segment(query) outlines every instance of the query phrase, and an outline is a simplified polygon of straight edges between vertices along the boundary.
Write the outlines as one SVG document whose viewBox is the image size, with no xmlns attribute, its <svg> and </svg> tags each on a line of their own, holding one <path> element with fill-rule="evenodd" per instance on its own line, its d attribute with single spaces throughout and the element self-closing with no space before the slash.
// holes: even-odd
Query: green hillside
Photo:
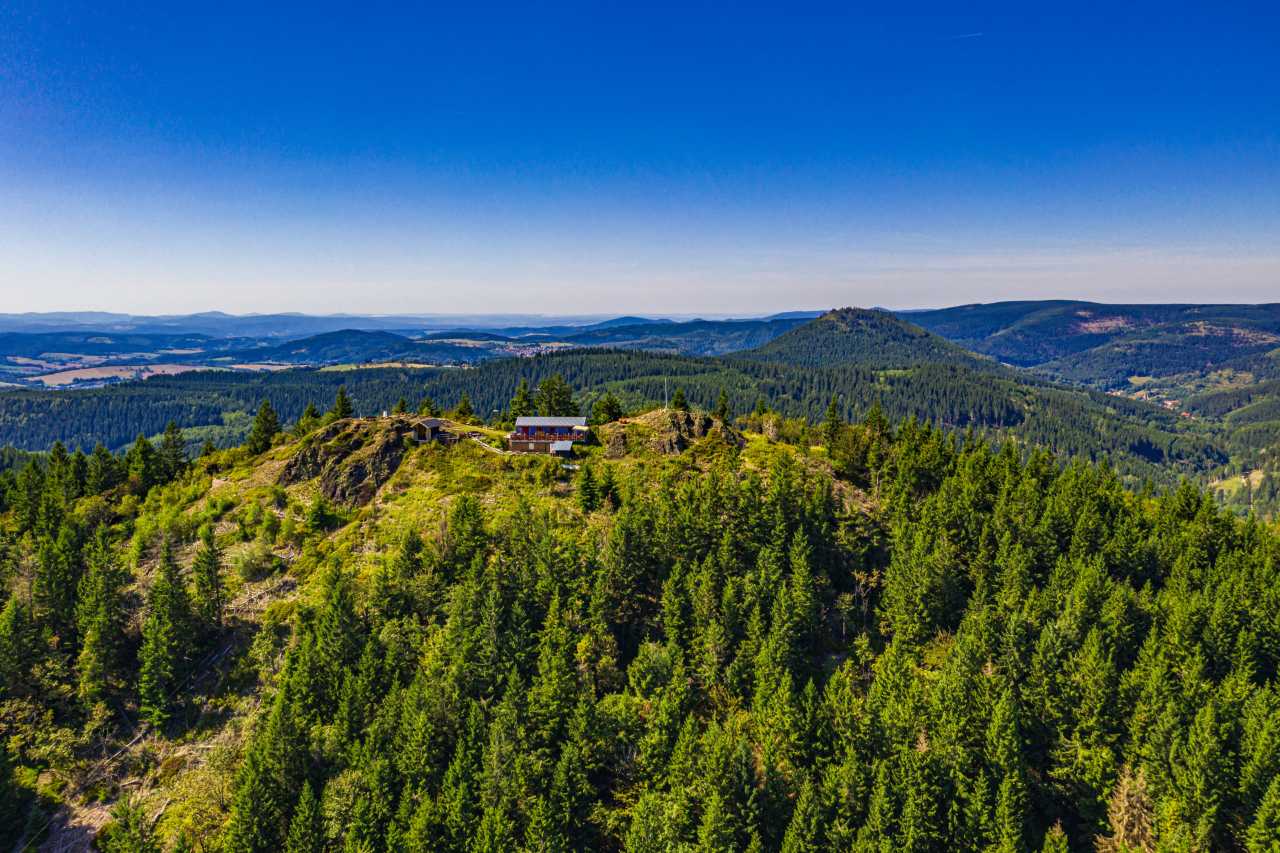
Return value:
<svg viewBox="0 0 1280 853">
<path fill-rule="evenodd" d="M 655 412 L 600 426 L 570 468 L 544 457 L 501 454 L 496 431 L 449 447 L 406 443 L 407 419 L 336 420 L 296 436 L 266 435 L 263 454 L 233 448 L 184 464 L 169 446 L 136 449 L 122 468 L 100 458 L 82 472 L 65 453 L 25 468 L 2 494 L 0 609 L 0 841 L 10 846 L 75 845 L 97 832 L 100 850 L 700 850 L 724 850 L 1267 849 L 1280 816 L 1280 652 L 1280 533 L 1229 517 L 1189 486 L 1158 495 L 1129 493 L 1111 471 L 953 438 L 916 422 L 801 425 L 768 413 L 728 426 L 699 413 Z"/>
</svg>

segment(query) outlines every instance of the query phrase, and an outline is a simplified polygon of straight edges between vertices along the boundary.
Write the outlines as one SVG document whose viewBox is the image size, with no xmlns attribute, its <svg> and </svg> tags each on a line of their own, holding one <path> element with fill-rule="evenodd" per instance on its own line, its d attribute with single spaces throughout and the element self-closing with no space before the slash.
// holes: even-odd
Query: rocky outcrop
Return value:
<svg viewBox="0 0 1280 853">
<path fill-rule="evenodd" d="M 704 439 L 715 439 L 733 447 L 741 448 L 745 441 L 736 429 L 706 414 L 667 409 L 654 411 L 599 427 L 598 433 L 609 457 L 617 458 L 631 451 L 645 449 L 664 454 L 679 454 Z"/>
<path fill-rule="evenodd" d="M 286 486 L 318 478 L 320 491 L 327 498 L 339 504 L 358 506 L 368 503 L 399 468 L 408 446 L 407 437 L 411 431 L 408 419 L 397 418 L 388 420 L 362 420 L 350 419 L 335 422 L 313 434 L 282 470 L 279 483 Z"/>
</svg>

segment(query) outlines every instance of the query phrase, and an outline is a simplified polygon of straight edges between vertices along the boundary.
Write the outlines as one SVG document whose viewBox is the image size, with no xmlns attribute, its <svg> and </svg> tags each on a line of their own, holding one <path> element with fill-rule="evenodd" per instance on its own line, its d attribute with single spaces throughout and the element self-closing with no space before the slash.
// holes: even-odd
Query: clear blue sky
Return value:
<svg viewBox="0 0 1280 853">
<path fill-rule="evenodd" d="M 1115 301 L 1280 301 L 1280 13 L 1274 4 L 1068 4 L 1047 13 L 1033 4 L 920 4 L 898 16 L 842 4 L 448 4 L 408 11 L 396 4 L 302 5 L 264 11 L 265 4 L 201 4 L 199 13 L 158 5 L 9 1 L 0 17 L 0 311 L 53 309 L 430 312 L 502 310 L 750 313 L 849 304 L 907 307 L 1020 297 L 1079 297 Z"/>
</svg>

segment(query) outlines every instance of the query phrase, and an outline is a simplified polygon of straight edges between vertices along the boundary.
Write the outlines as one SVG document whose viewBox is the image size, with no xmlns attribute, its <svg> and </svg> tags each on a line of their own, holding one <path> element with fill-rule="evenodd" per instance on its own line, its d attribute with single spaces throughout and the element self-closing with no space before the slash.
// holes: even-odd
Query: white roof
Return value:
<svg viewBox="0 0 1280 853">
<path fill-rule="evenodd" d="M 516 427 L 572 427 L 576 426 L 585 427 L 587 418 L 583 417 L 549 417 L 528 416 L 516 418 Z"/>
<path fill-rule="evenodd" d="M 549 452 L 568 452 L 572 450 L 573 446 L 573 441 L 555 441 L 550 443 Z"/>
</svg>

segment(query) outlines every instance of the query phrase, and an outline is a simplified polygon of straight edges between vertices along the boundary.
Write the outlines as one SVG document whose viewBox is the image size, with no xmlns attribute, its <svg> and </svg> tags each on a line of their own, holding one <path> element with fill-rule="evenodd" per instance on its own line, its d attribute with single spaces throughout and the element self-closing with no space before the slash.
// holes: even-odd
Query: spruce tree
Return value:
<svg viewBox="0 0 1280 853">
<path fill-rule="evenodd" d="M 579 415 L 579 406 L 574 402 L 572 390 L 561 375 L 557 373 L 543 380 L 539 384 L 535 400 L 538 415 L 548 417 L 570 417 Z"/>
<path fill-rule="evenodd" d="M 142 494 L 161 481 L 161 472 L 159 458 L 154 448 L 145 435 L 139 434 L 125 457 L 125 464 L 132 486 L 137 493 Z"/>
<path fill-rule="evenodd" d="M 625 413 L 620 401 L 610 390 L 593 405 L 592 420 L 597 424 L 613 423 L 623 417 Z"/>
<path fill-rule="evenodd" d="M 726 391 L 722 388 L 719 393 L 716 406 L 713 413 L 714 417 L 724 423 L 727 423 L 730 417 L 729 399 Z"/>
<path fill-rule="evenodd" d="M 310 782 L 305 782 L 291 818 L 284 853 L 322 853 L 325 847 L 325 842 L 318 798 L 314 794 Z"/>
<path fill-rule="evenodd" d="M 394 415 L 402 415 L 406 413 L 408 405 L 406 400 L 402 395 L 390 412 Z"/>
<path fill-rule="evenodd" d="M 438 417 L 442 414 L 439 407 L 431 396 L 425 396 L 420 403 L 418 409 L 418 413 L 423 416 L 430 417 Z"/>
<path fill-rule="evenodd" d="M 85 491 L 89 494 L 101 494 L 118 485 L 121 480 L 120 462 L 107 449 L 104 445 L 98 443 L 89 457 L 86 466 L 86 480 Z"/>
<path fill-rule="evenodd" d="M 670 401 L 670 407 L 677 411 L 689 411 L 689 405 L 686 398 L 683 387 L 677 387 Z"/>
<path fill-rule="evenodd" d="M 836 397 L 833 396 L 826 411 L 823 423 L 822 431 L 824 444 L 830 453 L 835 446 L 844 422 L 841 416 Z"/>
<path fill-rule="evenodd" d="M 82 557 L 78 536 L 69 523 L 64 522 L 59 525 L 56 538 L 43 538 L 39 546 L 36 571 L 32 586 L 33 608 L 37 622 L 53 630 L 66 645 L 74 640 L 76 594 L 81 575 Z"/>
<path fill-rule="evenodd" d="M 140 804 L 126 796 L 112 810 L 113 821 L 99 835 L 94 844 L 103 853 L 159 853 L 162 849 L 151 828 L 151 824 Z"/>
<path fill-rule="evenodd" d="M 1274 853 L 1280 849 L 1280 772 L 1273 779 L 1247 831 L 1246 844 L 1249 853 Z"/>
<path fill-rule="evenodd" d="M 534 414 L 534 402 L 529 387 L 527 379 L 522 377 L 510 404 L 510 414 L 512 418 L 526 417 Z"/>
<path fill-rule="evenodd" d="M 181 430 L 174 421 L 170 420 L 166 426 L 158 451 L 159 464 L 164 480 L 173 480 L 184 472 L 188 463 L 186 448 L 186 441 Z"/>
<path fill-rule="evenodd" d="M 1041 853 L 1069 853 L 1070 848 L 1067 837 L 1061 826 L 1061 822 L 1055 822 L 1046 834 L 1041 849 Z"/>
<path fill-rule="evenodd" d="M 120 565 L 111 547 L 106 527 L 100 526 L 88 551 L 86 572 L 81 582 L 77 607 L 77 617 L 81 646 L 77 661 L 78 689 L 81 700 L 89 705 L 101 698 L 109 683 L 119 669 L 121 648 L 127 617 L 122 592 L 128 581 L 128 574 Z"/>
<path fill-rule="evenodd" d="M 276 435 L 279 431 L 279 423 L 278 416 L 268 400 L 263 400 L 255 417 L 246 445 L 249 452 L 254 455 L 261 454 L 270 448 Z"/>
<path fill-rule="evenodd" d="M 221 628 L 225 603 L 225 594 L 221 574 L 221 555 L 215 541 L 212 526 L 204 525 L 200 532 L 200 542 L 192 566 L 194 586 L 194 611 L 204 630 L 215 631 Z"/>
<path fill-rule="evenodd" d="M 820 853 L 825 847 L 822 837 L 822 828 L 823 824 L 818 793 L 811 781 L 806 779 L 802 785 L 781 847 L 782 853 Z"/>
<path fill-rule="evenodd" d="M 293 428 L 293 432 L 295 436 L 303 436 L 315 429 L 321 423 L 322 418 L 321 414 L 313 402 L 309 401 Z"/>
<path fill-rule="evenodd" d="M 599 507 L 601 498 L 599 489 L 592 466 L 588 464 L 584 464 L 579 474 L 577 485 L 577 498 L 580 509 L 585 513 L 592 513 Z"/>
<path fill-rule="evenodd" d="M 344 385 L 338 387 L 333 406 L 329 413 L 330 420 L 338 420 L 352 417 L 354 413 L 354 408 Z"/>
<path fill-rule="evenodd" d="M 143 718 L 159 728 L 168 720 L 190 641 L 191 616 L 187 593 L 167 539 L 163 546 L 157 570 L 148 595 L 139 656 L 139 709 Z"/>
<path fill-rule="evenodd" d="M 262 727 L 256 732 L 237 777 L 230 815 L 223 841 L 224 853 L 264 853 L 281 849 L 290 830 L 289 812 L 300 796 L 305 780 L 306 745 L 303 733 L 300 729 L 292 679 L 297 674 L 290 658 L 281 677 L 285 684 L 276 694 L 270 711 Z"/>
<path fill-rule="evenodd" d="M 0 612 L 0 697 L 11 698 L 25 691 L 25 687 L 30 684 L 32 667 L 38 658 L 33 622 L 28 606 L 15 595 L 11 595 Z"/>
<path fill-rule="evenodd" d="M 460 396 L 458 403 L 454 410 L 454 418 L 459 421 L 465 423 L 469 422 L 474 416 L 474 411 L 468 394 L 464 391 Z"/>
</svg>

